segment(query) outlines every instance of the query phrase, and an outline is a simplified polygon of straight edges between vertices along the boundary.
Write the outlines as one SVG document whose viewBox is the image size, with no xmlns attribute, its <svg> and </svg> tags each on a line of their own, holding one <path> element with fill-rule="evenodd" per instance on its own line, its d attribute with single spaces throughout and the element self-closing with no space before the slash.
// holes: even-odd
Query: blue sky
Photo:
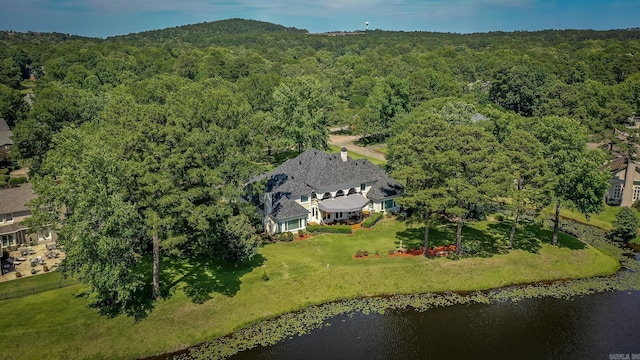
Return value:
<svg viewBox="0 0 640 360">
<path fill-rule="evenodd" d="M 640 26 L 640 0 L 315 0 L 90 0 L 0 0 L 0 30 L 59 32 L 86 36 L 103 37 L 231 18 L 242 18 L 259 20 L 306 29 L 312 32 L 364 29 L 366 20 L 370 22 L 369 29 L 452 32 L 464 33 L 475 32 L 556 29 L 621 29 Z"/>
</svg>

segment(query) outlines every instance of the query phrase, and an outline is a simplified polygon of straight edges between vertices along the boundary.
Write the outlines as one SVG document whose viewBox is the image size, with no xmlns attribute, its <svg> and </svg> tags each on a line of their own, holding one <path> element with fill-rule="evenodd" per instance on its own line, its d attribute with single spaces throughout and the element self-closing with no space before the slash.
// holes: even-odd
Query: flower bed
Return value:
<svg viewBox="0 0 640 360">
<path fill-rule="evenodd" d="M 447 256 L 456 252 L 457 247 L 454 245 L 450 245 L 446 246 L 441 246 L 433 248 L 429 247 L 427 251 L 427 255 L 432 257 L 441 256 Z M 390 250 L 388 256 L 391 257 L 404 257 L 423 256 L 424 252 L 424 247 L 420 247 L 419 249 L 410 250 L 402 249 L 396 251 Z"/>
</svg>

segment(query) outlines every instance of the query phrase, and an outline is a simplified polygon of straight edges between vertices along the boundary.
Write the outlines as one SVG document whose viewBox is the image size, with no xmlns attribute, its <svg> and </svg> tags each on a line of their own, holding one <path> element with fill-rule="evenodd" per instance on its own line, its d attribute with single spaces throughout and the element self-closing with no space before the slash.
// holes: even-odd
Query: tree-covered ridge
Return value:
<svg viewBox="0 0 640 360">
<path fill-rule="evenodd" d="M 307 30 L 284 26 L 262 21 L 235 18 L 224 20 L 179 26 L 170 28 L 148 31 L 120 36 L 109 37 L 110 40 L 123 41 L 137 40 L 158 41 L 177 40 L 185 42 L 197 42 L 196 37 L 205 38 L 226 35 L 236 35 L 252 33 L 268 33 L 277 32 L 300 33 L 307 33 Z"/>
</svg>

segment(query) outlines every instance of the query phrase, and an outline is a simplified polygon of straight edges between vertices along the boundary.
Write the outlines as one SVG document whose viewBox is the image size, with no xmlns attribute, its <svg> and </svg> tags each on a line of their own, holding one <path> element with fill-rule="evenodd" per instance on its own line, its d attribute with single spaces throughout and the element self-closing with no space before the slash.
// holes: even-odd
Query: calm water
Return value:
<svg viewBox="0 0 640 360">
<path fill-rule="evenodd" d="M 577 298 L 571 301 L 546 298 L 525 300 L 516 304 L 512 303 L 485 305 L 457 306 L 434 309 L 421 313 L 412 310 L 390 311 L 383 315 L 374 314 L 370 315 L 339 316 L 329 320 L 330 326 L 319 329 L 308 335 L 293 338 L 270 347 L 261 347 L 240 353 L 231 358 L 236 360 L 253 359 L 479 359 L 610 359 L 611 354 L 629 355 L 629 359 L 640 359 L 640 292 L 606 293 Z"/>
</svg>

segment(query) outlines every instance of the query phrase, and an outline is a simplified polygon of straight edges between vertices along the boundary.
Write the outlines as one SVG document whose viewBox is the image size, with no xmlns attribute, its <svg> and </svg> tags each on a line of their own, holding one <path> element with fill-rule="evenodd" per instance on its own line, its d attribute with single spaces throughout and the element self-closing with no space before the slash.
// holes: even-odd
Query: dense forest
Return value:
<svg viewBox="0 0 640 360">
<path fill-rule="evenodd" d="M 60 242 L 70 250 L 65 267 L 89 285 L 94 304 L 127 311 L 128 301 L 146 288 L 137 267 L 140 253 L 155 257 L 153 296 L 161 295 L 159 259 L 165 254 L 181 256 L 214 256 L 240 262 L 256 253 L 261 224 L 251 206 L 239 197 L 251 177 L 272 167 L 283 151 L 299 152 L 308 147 L 327 148 L 328 126 L 348 126 L 366 142 L 389 142 L 389 170 L 407 185 L 408 196 L 403 204 L 427 224 L 444 207 L 449 218 L 461 223 L 481 203 L 508 193 L 516 214 L 526 206 L 571 203 L 584 212 L 595 210 L 606 179 L 596 171 L 605 158 L 584 148 L 588 136 L 594 141 L 615 141 L 614 129 L 623 128 L 631 114 L 640 112 L 640 30 L 589 31 L 583 30 L 467 34 L 371 31 L 346 36 L 320 35 L 264 22 L 234 19 L 101 39 L 60 34 L 0 32 L 0 114 L 14 131 L 11 161 L 30 167 L 33 185 L 40 195 L 33 224 L 61 223 Z M 579 180 L 592 181 L 587 196 L 574 186 Z M 451 168 L 454 162 L 465 168 L 467 176 Z M 486 120 L 479 127 L 470 121 L 477 115 Z M 466 168 L 467 163 L 481 163 L 480 169 Z M 482 147 L 464 148 L 472 139 Z M 451 134 L 459 134 L 459 144 L 451 143 Z M 28 104 L 23 97 L 32 90 Z M 451 179 L 458 181 L 453 193 Z"/>
</svg>

